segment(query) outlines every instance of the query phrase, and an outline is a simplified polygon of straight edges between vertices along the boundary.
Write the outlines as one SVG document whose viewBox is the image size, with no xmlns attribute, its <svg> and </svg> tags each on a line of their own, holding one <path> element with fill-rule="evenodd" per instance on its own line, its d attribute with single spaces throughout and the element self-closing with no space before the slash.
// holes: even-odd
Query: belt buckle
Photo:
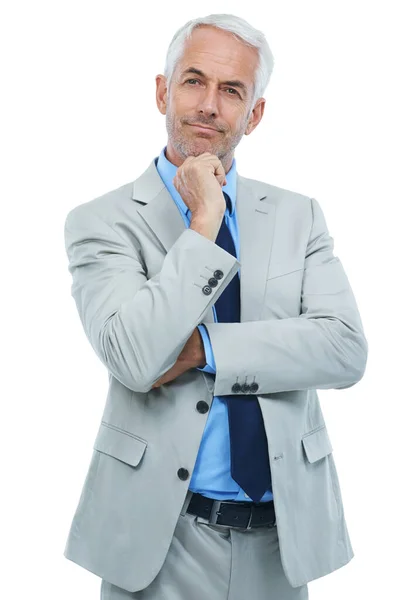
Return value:
<svg viewBox="0 0 416 600">
<path fill-rule="evenodd" d="M 209 518 L 209 523 L 214 524 L 218 526 L 230 527 L 229 525 L 217 524 L 217 515 L 221 514 L 218 509 L 222 503 L 230 503 L 230 502 L 218 500 L 214 500 L 211 508 L 211 512 Z M 241 529 L 245 529 L 250 530 L 252 529 L 251 525 L 254 507 L 254 502 L 250 507 L 250 514 L 248 523 L 245 528 L 241 527 Z"/>
</svg>

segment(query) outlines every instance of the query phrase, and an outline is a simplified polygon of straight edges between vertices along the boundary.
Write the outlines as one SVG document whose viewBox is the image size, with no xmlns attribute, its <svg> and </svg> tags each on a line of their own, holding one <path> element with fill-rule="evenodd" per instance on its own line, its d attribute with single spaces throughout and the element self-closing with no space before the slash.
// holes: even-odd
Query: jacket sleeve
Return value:
<svg viewBox="0 0 416 600">
<path fill-rule="evenodd" d="M 204 323 L 209 335 L 216 364 L 214 395 L 228 395 L 242 393 L 231 389 L 234 383 L 257 383 L 258 387 L 255 393 L 260 395 L 278 392 L 309 389 L 340 389 L 352 386 L 362 378 L 366 367 L 368 346 L 355 298 L 340 260 L 333 253 L 333 238 L 329 235 L 324 215 L 316 199 L 311 198 L 312 224 L 306 250 L 301 300 L 301 313 L 299 317 L 234 323 Z"/>
<path fill-rule="evenodd" d="M 240 265 L 236 258 L 204 236 L 189 228 L 185 229 L 166 254 L 161 271 L 148 280 L 139 242 L 137 247 L 95 213 L 92 208 L 85 204 L 70 210 L 65 221 L 65 247 L 69 262 L 68 269 L 72 277 L 71 294 L 74 298 L 84 331 L 95 352 L 111 374 L 127 387 L 135 391 L 146 392 L 167 371 L 174 365 L 186 342 L 238 270 Z M 207 296 L 202 288 L 217 269 L 223 270 L 224 276 Z"/>
</svg>

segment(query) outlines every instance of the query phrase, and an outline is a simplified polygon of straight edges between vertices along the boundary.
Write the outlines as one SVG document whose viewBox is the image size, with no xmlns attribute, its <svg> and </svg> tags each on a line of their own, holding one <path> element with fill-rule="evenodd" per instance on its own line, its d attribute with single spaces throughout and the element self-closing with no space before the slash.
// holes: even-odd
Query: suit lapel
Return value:
<svg viewBox="0 0 416 600">
<path fill-rule="evenodd" d="M 267 196 L 261 195 L 256 191 L 256 187 L 248 184 L 247 179 L 237 175 L 236 211 L 240 242 L 240 261 L 241 265 L 240 272 L 241 322 L 259 320 L 262 309 L 268 269 L 272 246 L 275 218 L 275 204 L 263 202 Z"/>
<path fill-rule="evenodd" d="M 240 266 L 241 322 L 260 319 L 265 289 L 268 267 L 272 246 L 275 218 L 275 205 L 263 202 L 267 196 L 259 194 L 252 180 L 248 180 L 237 173 L 236 211 L 240 242 Z M 140 203 L 139 213 L 158 239 L 167 253 L 181 234 L 186 228 L 179 211 L 157 171 L 155 162 L 153 159 L 149 166 L 139 178 L 133 182 L 133 200 Z M 205 322 L 214 322 L 213 311 L 206 311 Z"/>
</svg>

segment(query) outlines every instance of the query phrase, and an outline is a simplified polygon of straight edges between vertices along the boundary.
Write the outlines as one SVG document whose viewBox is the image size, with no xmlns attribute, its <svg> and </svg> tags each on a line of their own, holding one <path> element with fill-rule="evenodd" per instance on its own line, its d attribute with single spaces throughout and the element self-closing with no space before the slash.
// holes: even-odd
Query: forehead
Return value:
<svg viewBox="0 0 416 600">
<path fill-rule="evenodd" d="M 220 80 L 231 79 L 238 79 L 245 83 L 248 89 L 253 85 L 258 59 L 258 52 L 256 48 L 250 47 L 234 37 L 230 32 L 207 26 L 202 26 L 194 29 L 189 40 L 186 41 L 183 54 L 177 68 L 177 73 L 179 77 L 191 66 L 200 69 L 208 77 Z"/>
</svg>

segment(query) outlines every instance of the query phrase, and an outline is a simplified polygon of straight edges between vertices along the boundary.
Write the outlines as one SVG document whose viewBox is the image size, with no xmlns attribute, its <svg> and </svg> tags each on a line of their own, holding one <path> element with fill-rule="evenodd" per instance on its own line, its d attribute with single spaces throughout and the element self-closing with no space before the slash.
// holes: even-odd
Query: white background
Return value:
<svg viewBox="0 0 416 600">
<path fill-rule="evenodd" d="M 66 538 L 88 466 L 107 393 L 107 372 L 85 338 L 72 296 L 62 229 L 67 212 L 72 208 L 137 178 L 166 143 L 165 117 L 159 113 L 155 100 L 155 76 L 163 71 L 166 50 L 175 31 L 190 18 L 224 11 L 243 17 L 266 34 L 277 62 L 266 94 L 264 120 L 250 136 L 244 136 L 235 154 L 238 173 L 317 198 L 323 210 L 336 248 L 356 296 L 370 349 L 365 377 L 352 389 L 319 391 L 340 478 L 346 518 L 356 557 L 346 566 L 309 584 L 310 600 L 409 598 L 414 594 L 415 550 L 414 440 L 415 390 L 414 266 L 415 140 L 415 23 L 412 2 L 326 1 L 255 3 L 212 1 L 198 9 L 195 2 L 84 1 L 18 2 L 3 2 L 0 15 L 1 73 L 1 164 L 2 332 L 1 391 L 2 503 L 0 536 L 2 551 L 1 597 L 6 599 L 37 598 L 44 600 L 99 599 L 99 578 L 62 557 Z"/>
</svg>

